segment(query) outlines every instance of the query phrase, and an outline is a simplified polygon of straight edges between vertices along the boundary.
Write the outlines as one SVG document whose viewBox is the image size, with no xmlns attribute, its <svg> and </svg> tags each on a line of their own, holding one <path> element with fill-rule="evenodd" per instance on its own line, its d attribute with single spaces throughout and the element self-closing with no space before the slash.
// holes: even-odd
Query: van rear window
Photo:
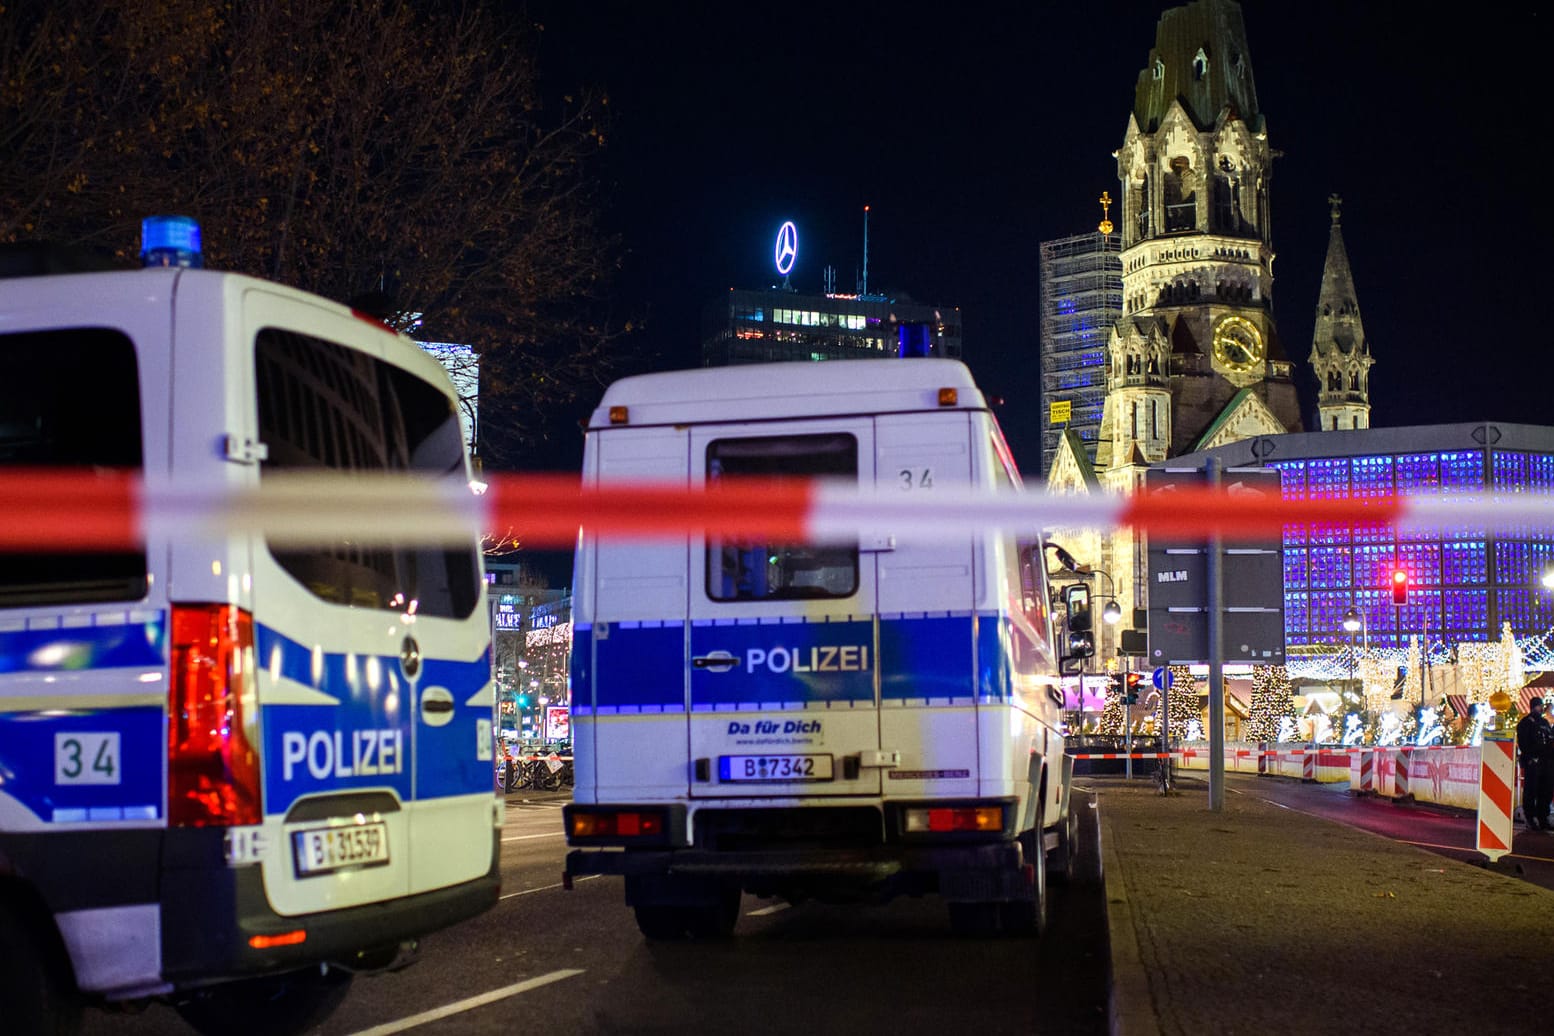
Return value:
<svg viewBox="0 0 1554 1036">
<path fill-rule="evenodd" d="M 716 602 L 850 597 L 858 590 L 859 574 L 857 545 L 812 545 L 724 540 L 708 537 L 706 592 Z M 857 479 L 857 444 L 854 435 L 839 433 L 714 440 L 707 446 L 706 469 L 709 484 L 723 477 L 801 477 Z"/>
<path fill-rule="evenodd" d="M 263 329 L 255 342 L 260 437 L 269 450 L 260 472 L 326 469 L 344 474 L 414 472 L 433 478 L 467 479 L 459 418 L 452 400 L 441 391 L 404 370 L 365 353 L 307 335 L 276 329 Z M 417 614 L 464 619 L 474 611 L 481 587 L 474 542 L 467 550 L 415 546 L 367 547 L 341 541 L 308 549 L 268 547 L 278 563 L 316 597 L 342 605 L 401 611 L 412 601 Z"/>
<path fill-rule="evenodd" d="M 47 467 L 114 468 L 139 473 L 143 468 L 140 389 L 134 344 L 122 332 L 104 328 L 74 328 L 0 335 L 0 468 Z M 79 551 L 65 553 L 0 553 L 0 607 L 142 599 L 148 590 L 145 551 Z"/>
</svg>

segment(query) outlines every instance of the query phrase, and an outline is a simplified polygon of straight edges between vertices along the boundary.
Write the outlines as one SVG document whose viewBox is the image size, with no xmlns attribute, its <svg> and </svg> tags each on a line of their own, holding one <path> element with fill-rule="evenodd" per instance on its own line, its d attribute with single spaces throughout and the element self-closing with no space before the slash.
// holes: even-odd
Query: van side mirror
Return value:
<svg viewBox="0 0 1554 1036">
<path fill-rule="evenodd" d="M 1089 585 L 1077 583 L 1063 587 L 1063 599 L 1066 616 L 1067 640 L 1065 659 L 1082 660 L 1093 656 L 1095 650 Z"/>
<path fill-rule="evenodd" d="M 1092 628 L 1092 615 L 1089 586 L 1081 582 L 1065 586 L 1063 595 L 1069 633 L 1089 632 Z"/>
</svg>

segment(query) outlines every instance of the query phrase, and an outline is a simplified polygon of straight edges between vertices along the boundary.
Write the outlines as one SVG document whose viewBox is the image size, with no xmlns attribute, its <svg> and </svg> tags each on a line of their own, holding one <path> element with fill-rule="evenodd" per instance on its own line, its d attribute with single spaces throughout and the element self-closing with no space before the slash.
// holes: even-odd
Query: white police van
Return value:
<svg viewBox="0 0 1554 1036">
<path fill-rule="evenodd" d="M 474 541 L 459 549 L 268 543 L 262 536 L 199 534 L 154 525 L 142 548 L 0 553 L 0 1005 L 10 1031 L 69 1031 L 86 1005 L 165 998 L 203 1032 L 289 1032 L 314 1022 L 343 999 L 353 973 L 404 963 L 419 936 L 480 913 L 497 901 L 500 806 L 492 785 L 493 697 L 481 561 Z M 47 253 L 10 249 L 0 281 L 0 479 L 42 468 L 111 469 L 186 488 L 252 488 L 281 471 L 386 472 L 467 482 L 470 473 L 449 378 L 416 344 L 340 304 L 246 276 L 180 267 L 98 272 L 52 273 Z M 147 221 L 149 231 L 198 232 L 177 220 Z"/>
<path fill-rule="evenodd" d="M 1047 856 L 1064 873 L 1099 867 L 1098 844 L 1078 831 L 1080 811 L 1072 809 L 1042 541 L 1037 531 L 972 532 L 948 542 L 915 540 L 883 526 L 853 543 L 813 545 L 694 536 L 645 544 L 583 538 L 576 557 L 571 688 L 576 786 L 566 814 L 567 876 L 621 874 L 640 929 L 651 939 L 725 935 L 733 929 L 742 891 L 794 901 L 938 894 L 948 902 L 953 927 L 972 933 L 1039 930 L 1045 924 Z M 957 487 L 1015 488 L 1020 480 L 996 421 L 965 367 L 959 361 L 927 358 L 754 365 L 636 376 L 612 384 L 587 425 L 584 484 L 650 479 L 700 486 L 745 476 L 828 479 L 922 495 Z"/>
</svg>

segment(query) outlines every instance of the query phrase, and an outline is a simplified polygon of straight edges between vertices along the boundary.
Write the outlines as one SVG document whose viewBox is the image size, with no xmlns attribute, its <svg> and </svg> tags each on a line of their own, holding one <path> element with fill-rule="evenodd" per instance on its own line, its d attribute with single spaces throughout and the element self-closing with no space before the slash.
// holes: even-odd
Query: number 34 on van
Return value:
<svg viewBox="0 0 1554 1036">
<path fill-rule="evenodd" d="M 282 735 L 284 781 L 291 781 L 297 764 L 305 762 L 310 775 L 317 780 L 358 776 L 372 776 L 402 773 L 403 767 L 403 731 L 395 729 L 351 731 L 316 731 L 309 735 L 289 730 Z"/>
</svg>

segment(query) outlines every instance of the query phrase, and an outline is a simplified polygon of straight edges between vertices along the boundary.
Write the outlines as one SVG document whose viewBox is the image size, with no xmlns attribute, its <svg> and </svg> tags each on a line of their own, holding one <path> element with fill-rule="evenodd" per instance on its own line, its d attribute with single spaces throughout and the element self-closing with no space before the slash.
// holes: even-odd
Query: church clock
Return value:
<svg viewBox="0 0 1554 1036">
<path fill-rule="evenodd" d="M 1245 318 L 1233 315 L 1222 318 L 1214 328 L 1212 346 L 1215 360 L 1223 367 L 1233 372 L 1242 373 L 1250 370 L 1264 361 L 1266 355 L 1262 335 L 1257 326 Z"/>
</svg>

